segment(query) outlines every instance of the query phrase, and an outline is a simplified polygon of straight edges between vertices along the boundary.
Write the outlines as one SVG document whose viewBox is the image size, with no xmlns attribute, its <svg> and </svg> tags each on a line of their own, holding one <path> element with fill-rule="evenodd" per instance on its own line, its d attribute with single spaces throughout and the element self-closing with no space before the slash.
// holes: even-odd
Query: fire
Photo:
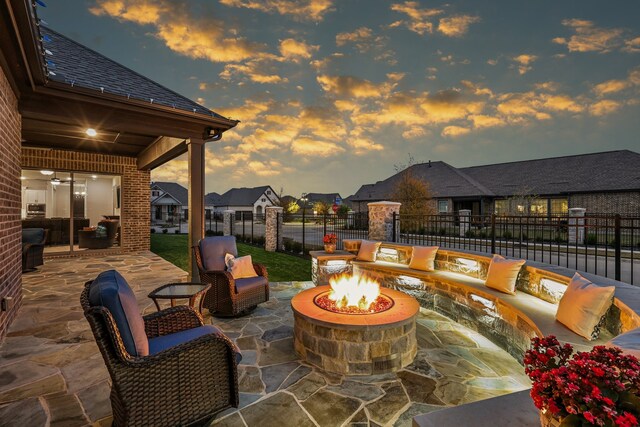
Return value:
<svg viewBox="0 0 640 427">
<path fill-rule="evenodd" d="M 328 296 L 330 300 L 334 301 L 337 308 L 350 307 L 354 307 L 367 311 L 376 300 L 380 294 L 380 285 L 375 281 L 366 277 L 357 275 L 343 275 L 330 279 L 330 284 L 331 290 Z"/>
</svg>

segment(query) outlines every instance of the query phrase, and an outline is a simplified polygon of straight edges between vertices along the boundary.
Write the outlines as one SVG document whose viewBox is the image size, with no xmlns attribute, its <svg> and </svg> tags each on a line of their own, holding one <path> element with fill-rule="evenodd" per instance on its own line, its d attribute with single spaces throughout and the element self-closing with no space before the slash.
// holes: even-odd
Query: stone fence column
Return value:
<svg viewBox="0 0 640 427">
<path fill-rule="evenodd" d="M 459 236 L 461 237 L 465 237 L 467 233 L 470 229 L 470 222 L 471 210 L 463 209 L 458 211 L 459 217 Z"/>
<path fill-rule="evenodd" d="M 223 212 L 223 235 L 226 236 L 233 235 L 233 225 L 235 221 L 235 211 L 233 210 L 226 210 L 224 211 Z"/>
<path fill-rule="evenodd" d="M 389 241 L 393 241 L 393 214 L 399 214 L 401 203 L 385 201 L 377 202 L 368 203 L 369 229 L 368 240 Z M 399 222 L 395 233 L 399 233 Z"/>
<path fill-rule="evenodd" d="M 568 244 L 580 244 L 584 243 L 585 239 L 585 218 L 586 208 L 572 208 L 569 209 L 568 232 Z"/>
<path fill-rule="evenodd" d="M 281 207 L 269 206 L 265 208 L 265 251 L 274 252 L 282 248 L 282 234 L 283 208 Z"/>
</svg>

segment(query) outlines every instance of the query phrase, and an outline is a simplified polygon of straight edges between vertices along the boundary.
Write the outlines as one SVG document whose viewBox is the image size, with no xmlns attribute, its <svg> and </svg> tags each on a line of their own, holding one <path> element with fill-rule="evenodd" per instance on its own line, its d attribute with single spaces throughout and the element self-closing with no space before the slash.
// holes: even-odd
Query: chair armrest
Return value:
<svg viewBox="0 0 640 427">
<path fill-rule="evenodd" d="M 148 338 L 152 338 L 182 331 L 183 330 L 195 328 L 204 325 L 203 320 L 199 313 L 187 306 L 180 306 L 170 308 L 144 316 L 145 330 Z"/>
<path fill-rule="evenodd" d="M 33 245 L 34 244 L 29 243 L 27 243 L 22 245 L 22 253 L 23 255 L 27 254 L 29 250 Z"/>
<path fill-rule="evenodd" d="M 257 274 L 268 279 L 268 275 L 266 267 L 264 265 L 256 263 L 253 263 L 253 266 L 256 273 Z"/>
</svg>

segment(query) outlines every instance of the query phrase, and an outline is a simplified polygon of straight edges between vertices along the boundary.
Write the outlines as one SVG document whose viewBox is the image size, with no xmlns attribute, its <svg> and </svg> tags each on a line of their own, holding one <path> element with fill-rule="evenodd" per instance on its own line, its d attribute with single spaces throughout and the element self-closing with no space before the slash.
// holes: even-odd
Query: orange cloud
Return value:
<svg viewBox="0 0 640 427">
<path fill-rule="evenodd" d="M 455 16 L 439 19 L 438 31 L 443 34 L 450 37 L 461 37 L 468 32 L 469 28 L 471 24 L 479 22 L 480 18 L 476 16 L 464 15 Z"/>
<path fill-rule="evenodd" d="M 453 137 L 453 138 L 464 135 L 470 133 L 470 129 L 464 127 L 452 125 L 453 126 L 448 126 L 444 128 L 441 134 L 444 137 Z"/>
<path fill-rule="evenodd" d="M 623 106 L 620 102 L 612 100 L 602 100 L 595 103 L 589 107 L 589 114 L 596 116 L 602 116 L 613 113 Z"/>
<path fill-rule="evenodd" d="M 620 46 L 622 42 L 621 38 L 624 30 L 615 28 L 611 29 L 596 27 L 592 21 L 576 19 L 567 19 L 562 21 L 563 25 L 572 29 L 576 33 L 568 38 L 558 37 L 551 40 L 555 43 L 567 46 L 569 52 L 594 52 L 605 53 Z"/>
<path fill-rule="evenodd" d="M 292 152 L 303 157 L 331 157 L 342 153 L 346 150 L 335 143 L 316 139 L 308 137 L 299 137 L 292 143 L 291 148 Z"/>
<path fill-rule="evenodd" d="M 310 45 L 302 41 L 298 41 L 294 39 L 290 38 L 281 41 L 280 46 L 280 52 L 283 58 L 286 59 L 296 61 L 300 59 L 300 58 L 307 59 L 311 58 L 313 52 L 317 51 L 320 47 L 316 45 Z"/>
<path fill-rule="evenodd" d="M 602 83 L 595 85 L 593 89 L 595 93 L 599 96 L 603 96 L 612 93 L 616 93 L 621 91 L 625 89 L 629 86 L 629 82 L 625 80 L 609 80 Z"/>
<path fill-rule="evenodd" d="M 430 20 L 430 18 L 440 15 L 445 12 L 441 9 L 419 9 L 419 3 L 415 1 L 405 1 L 404 3 L 392 4 L 391 10 L 408 15 L 410 21 L 397 21 L 390 25 L 392 28 L 402 25 L 406 26 L 408 29 L 421 35 L 433 32 L 433 24 Z"/>
<path fill-rule="evenodd" d="M 515 57 L 512 60 L 518 64 L 518 71 L 521 76 L 525 74 L 532 69 L 531 64 L 539 58 L 535 55 L 527 54 L 522 54 Z"/>
<path fill-rule="evenodd" d="M 371 98 L 379 98 L 390 92 L 395 85 L 391 83 L 384 83 L 376 84 L 364 79 L 352 76 L 340 76 L 318 75 L 317 80 L 324 91 L 340 97 Z"/>
<path fill-rule="evenodd" d="M 277 13 L 281 15 L 288 15 L 299 21 L 322 21 L 325 15 L 334 10 L 333 4 L 333 0 L 220 0 L 220 3 L 230 7 L 245 8 L 257 10 L 270 13 Z"/>
<path fill-rule="evenodd" d="M 227 31 L 223 22 L 213 26 L 209 21 L 188 15 L 186 9 L 166 0 L 98 0 L 96 5 L 88 10 L 95 15 L 107 15 L 123 21 L 128 21 L 143 25 L 151 25 L 155 27 L 154 35 L 165 43 L 167 47 L 175 52 L 193 59 L 204 59 L 214 62 L 228 62 L 241 61 L 255 56 L 261 51 L 262 47 L 234 35 L 232 31 Z"/>
</svg>

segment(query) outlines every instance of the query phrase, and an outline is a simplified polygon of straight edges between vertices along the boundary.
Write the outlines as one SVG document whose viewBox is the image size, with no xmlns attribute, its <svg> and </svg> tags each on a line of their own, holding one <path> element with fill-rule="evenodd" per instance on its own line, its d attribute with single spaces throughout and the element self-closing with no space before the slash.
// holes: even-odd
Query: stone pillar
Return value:
<svg viewBox="0 0 640 427">
<path fill-rule="evenodd" d="M 388 241 L 393 241 L 393 214 L 399 214 L 401 203 L 385 201 L 381 202 L 376 202 L 368 203 L 369 229 L 368 240 Z M 399 233 L 399 225 L 396 229 L 396 233 Z"/>
<path fill-rule="evenodd" d="M 459 236 L 461 237 L 465 237 L 467 233 L 468 230 L 470 230 L 470 222 L 471 210 L 463 209 L 458 211 L 459 217 Z"/>
<path fill-rule="evenodd" d="M 283 237 L 282 235 L 283 207 L 269 206 L 265 208 L 265 251 L 274 252 L 282 248 L 282 241 Z"/>
<path fill-rule="evenodd" d="M 226 236 L 233 235 L 233 225 L 235 221 L 235 211 L 233 210 L 226 210 L 224 211 L 223 212 L 223 235 Z"/>
<path fill-rule="evenodd" d="M 188 237 L 190 246 L 195 246 L 204 236 L 204 210 L 205 182 L 205 143 L 203 139 L 193 138 L 187 141 L 188 155 L 188 176 L 189 180 L 188 191 L 188 207 L 189 211 L 188 226 Z M 190 281 L 196 281 L 199 277 L 198 268 L 193 255 L 191 255 Z"/>
<path fill-rule="evenodd" d="M 568 244 L 583 244 L 585 240 L 585 229 L 584 225 L 585 221 L 584 218 L 586 210 L 585 208 L 569 208 L 568 233 Z"/>
</svg>

